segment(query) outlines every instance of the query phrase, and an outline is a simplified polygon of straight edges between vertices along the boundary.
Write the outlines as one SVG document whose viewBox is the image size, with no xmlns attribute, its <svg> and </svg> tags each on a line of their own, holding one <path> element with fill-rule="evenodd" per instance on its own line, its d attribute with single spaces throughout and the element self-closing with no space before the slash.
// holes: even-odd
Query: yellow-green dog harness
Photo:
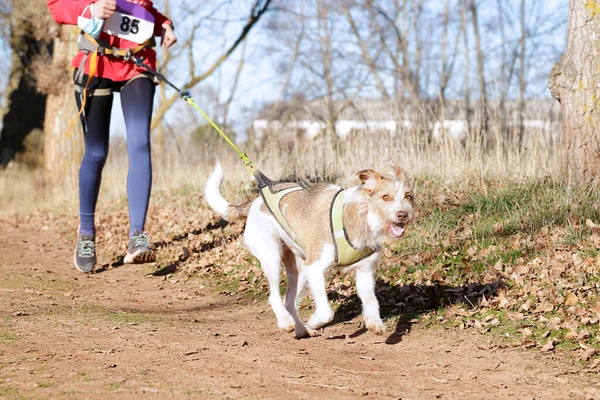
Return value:
<svg viewBox="0 0 600 400">
<path fill-rule="evenodd" d="M 344 196 L 344 190 L 340 190 L 335 195 L 330 208 L 330 228 L 335 250 L 335 260 L 338 265 L 345 266 L 351 265 L 369 256 L 376 251 L 372 249 L 358 250 L 353 246 L 348 237 L 347 232 L 343 224 Z M 286 195 L 299 190 L 306 190 L 309 186 L 304 182 L 279 190 L 275 189 L 276 183 L 270 182 L 260 188 L 260 192 L 266 207 L 271 213 L 288 236 L 297 244 L 295 234 L 285 219 L 281 211 L 280 205 L 281 201 Z"/>
<path fill-rule="evenodd" d="M 335 256 L 336 262 L 340 265 L 345 266 L 353 264 L 369 256 L 376 251 L 372 249 L 357 250 L 351 243 L 346 230 L 343 224 L 344 196 L 345 190 L 340 190 L 335 196 L 331 205 L 330 216 L 331 231 L 335 248 Z"/>
</svg>

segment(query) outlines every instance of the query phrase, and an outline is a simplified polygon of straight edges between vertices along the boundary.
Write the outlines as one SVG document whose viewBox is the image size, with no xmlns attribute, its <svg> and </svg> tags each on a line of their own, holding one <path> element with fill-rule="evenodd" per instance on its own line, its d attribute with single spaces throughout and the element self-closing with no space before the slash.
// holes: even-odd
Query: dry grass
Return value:
<svg viewBox="0 0 600 400">
<path fill-rule="evenodd" d="M 465 143 L 460 144 L 449 138 L 433 144 L 425 134 L 405 131 L 393 136 L 379 132 L 354 134 L 333 146 L 326 136 L 310 141 L 297 138 L 267 137 L 260 146 L 248 142 L 241 144 L 242 149 L 265 174 L 273 179 L 292 179 L 323 180 L 340 184 L 355 170 L 367 167 L 387 171 L 392 162 L 399 165 L 418 181 L 427 178 L 446 188 L 463 188 L 467 185 L 485 191 L 488 181 L 513 183 L 531 179 L 549 178 L 560 181 L 561 152 L 558 144 L 547 139 L 541 130 L 531 129 L 521 152 L 517 143 L 516 134 L 507 133 L 501 134 L 492 128 L 486 141 L 487 149 L 482 149 L 481 142 L 473 133 Z M 166 143 L 162 155 L 154 154 L 153 193 L 185 187 L 201 194 L 204 183 L 216 160 L 222 163 L 226 173 L 225 192 L 243 197 L 254 188 L 246 169 L 233 150 L 214 132 L 214 136 L 203 142 L 180 138 Z M 75 212 L 78 200 L 76 179 L 67 179 L 58 187 L 44 187 L 42 171 L 13 166 L 0 173 L 0 215 L 4 215 L 42 209 L 66 208 Z M 125 197 L 128 162 L 123 140 L 114 140 L 105 170 L 100 196 L 100 204 Z M 554 131 L 551 136 L 559 137 Z"/>
<path fill-rule="evenodd" d="M 297 141 L 286 149 L 278 142 L 272 139 L 268 141 L 257 157 L 260 165 L 266 171 L 273 171 L 273 176 L 300 177 L 339 178 L 358 168 L 370 167 L 383 170 L 389 169 L 389 163 L 397 163 L 408 171 L 411 176 L 429 177 L 449 185 L 475 180 L 485 183 L 486 179 L 503 180 L 510 182 L 519 181 L 524 178 L 559 177 L 559 156 L 557 148 L 541 141 L 532 142 L 519 153 L 517 145 L 510 140 L 498 140 L 499 145 L 491 145 L 485 152 L 474 138 L 461 145 L 448 137 L 440 143 L 428 143 L 424 136 L 404 132 L 399 135 L 367 134 L 360 136 L 354 135 L 346 140 L 340 141 L 337 151 L 332 151 L 332 146 L 324 140 L 309 142 Z"/>
<path fill-rule="evenodd" d="M 77 193 L 75 183 L 64 181 L 59 188 L 47 188 L 44 183 L 43 171 L 40 169 L 33 169 L 28 167 L 12 164 L 4 170 L 0 170 L 0 217 L 20 213 L 29 213 L 36 210 L 54 210 L 58 211 L 76 209 L 77 203 Z"/>
</svg>

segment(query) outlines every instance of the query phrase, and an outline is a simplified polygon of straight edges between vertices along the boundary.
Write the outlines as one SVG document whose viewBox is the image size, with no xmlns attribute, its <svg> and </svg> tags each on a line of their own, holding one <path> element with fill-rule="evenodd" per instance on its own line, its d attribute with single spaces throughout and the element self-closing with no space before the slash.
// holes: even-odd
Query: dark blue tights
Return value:
<svg viewBox="0 0 600 400">
<path fill-rule="evenodd" d="M 129 164 L 127 187 L 129 208 L 130 236 L 137 231 L 143 231 L 149 202 L 152 182 L 151 148 L 150 141 L 150 125 L 152 113 L 155 85 L 150 79 L 142 78 L 135 79 L 126 84 L 105 79 L 94 78 L 89 88 L 109 88 L 115 91 L 120 91 L 122 108 L 126 127 Z M 79 171 L 80 225 L 80 233 L 91 234 L 95 233 L 94 215 L 102 176 L 102 170 L 105 164 L 109 148 L 109 131 L 113 94 L 103 95 L 97 94 L 87 99 L 85 110 L 81 118 L 84 130 L 85 153 Z M 76 93 L 77 105 L 81 107 L 81 95 Z"/>
</svg>

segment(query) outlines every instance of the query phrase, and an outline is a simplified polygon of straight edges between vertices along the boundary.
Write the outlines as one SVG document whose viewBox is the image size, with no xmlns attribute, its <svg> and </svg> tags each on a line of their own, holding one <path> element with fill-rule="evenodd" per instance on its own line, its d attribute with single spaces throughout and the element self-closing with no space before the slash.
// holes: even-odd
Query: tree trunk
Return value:
<svg viewBox="0 0 600 400">
<path fill-rule="evenodd" d="M 376 86 L 382 97 L 389 102 L 391 98 L 388 92 L 383 79 L 380 74 L 380 67 L 377 63 L 377 60 L 371 56 L 369 45 L 362 36 L 359 27 L 351 13 L 350 8 L 342 4 L 341 9 L 345 16 L 361 50 L 362 58 L 369 70 L 375 81 Z"/>
<path fill-rule="evenodd" d="M 391 16 L 384 10 L 378 7 L 372 2 L 367 2 L 367 7 L 372 16 L 372 20 L 384 52 L 388 57 L 388 61 L 392 63 L 393 69 L 394 95 L 395 101 L 402 102 L 407 94 L 415 110 L 419 110 L 422 106 L 420 94 L 420 89 L 417 77 L 418 75 L 418 65 L 413 69 L 409 56 L 409 45 L 407 41 L 408 29 L 408 12 L 406 4 L 406 0 L 401 4 L 395 0 L 395 9 Z M 395 42 L 393 47 L 388 43 L 388 35 L 390 31 L 393 34 L 392 38 Z M 383 25 L 378 23 L 376 16 L 382 17 L 385 21 Z"/>
<path fill-rule="evenodd" d="M 156 125 L 156 129 L 153 131 L 154 136 L 152 145 L 153 151 L 161 160 L 164 160 L 165 156 L 164 148 L 166 127 L 162 120 Z M 162 57 L 158 61 L 159 65 L 157 67 L 160 72 L 165 76 L 169 76 L 168 66 L 171 60 L 171 52 L 169 48 L 161 47 Z M 166 84 L 162 82 L 158 85 L 159 91 L 159 104 L 161 105 L 167 102 Z M 170 0 L 163 0 L 163 14 L 167 16 L 171 15 Z"/>
<path fill-rule="evenodd" d="M 318 9 L 318 26 L 320 38 L 321 54 L 323 71 L 322 72 L 326 87 L 326 92 L 325 101 L 327 109 L 326 127 L 326 131 L 330 140 L 334 150 L 338 150 L 338 138 L 336 134 L 335 128 L 337 117 L 335 106 L 334 92 L 335 86 L 332 68 L 333 68 L 331 39 L 330 32 L 330 23 L 328 5 L 325 0 L 320 0 L 317 5 Z"/>
<path fill-rule="evenodd" d="M 464 91 L 465 113 L 465 118 L 467 123 L 469 134 L 471 131 L 471 113 L 470 102 L 471 104 L 470 95 L 470 72 L 469 74 L 470 67 L 468 33 L 468 14 L 467 16 L 468 9 L 467 0 L 463 0 L 463 6 L 461 10 L 461 29 L 463 36 L 463 45 L 464 67 Z"/>
<path fill-rule="evenodd" d="M 0 135 L 0 165 L 6 167 L 8 163 L 16 157 L 26 156 L 28 162 L 32 164 L 41 163 L 42 156 L 41 135 L 31 134 L 37 131 L 41 130 L 46 106 L 46 95 L 37 91 L 35 74 L 31 66 L 37 57 L 52 52 L 51 43 L 44 38 L 40 38 L 31 17 L 29 8 L 19 3 L 15 3 L 13 11 L 11 33 L 12 64 L 8 86 L 7 111 L 3 119 L 3 126 Z"/>
<path fill-rule="evenodd" d="M 486 88 L 485 75 L 484 57 L 482 49 L 478 18 L 478 12 L 475 0 L 471 0 L 469 8 L 472 16 L 472 22 L 476 48 L 478 77 L 480 92 L 481 121 L 480 122 L 480 141 L 483 146 L 486 139 L 488 124 L 488 112 Z"/>
<path fill-rule="evenodd" d="M 44 124 L 44 156 L 45 178 L 46 184 L 50 185 L 61 182 L 75 183 L 79 164 L 83 153 L 83 135 L 79 119 L 74 119 L 77 112 L 74 94 L 74 88 L 70 75 L 72 69 L 69 65 L 72 58 L 77 52 L 77 36 L 78 32 L 73 26 L 61 26 L 59 35 L 54 42 L 54 51 L 51 68 L 55 71 L 61 71 L 60 81 L 56 83 L 56 90 L 49 95 Z M 67 134 L 70 125 L 71 127 L 69 134 Z"/>
<path fill-rule="evenodd" d="M 593 1 L 571 0 L 569 6 L 569 17 L 566 52 L 561 62 L 555 65 L 549 77 L 549 87 L 554 97 L 560 102 L 563 119 L 563 147 L 566 151 L 564 162 L 565 171 L 570 183 L 585 183 L 598 182 L 600 171 L 600 107 L 598 107 L 600 78 L 597 72 L 600 68 L 600 48 L 596 39 L 600 34 L 600 3 Z"/>
<path fill-rule="evenodd" d="M 449 7 L 448 0 L 444 0 L 443 28 L 442 34 L 441 55 L 441 66 L 440 81 L 438 95 L 440 104 L 440 108 L 443 108 L 445 103 L 445 93 L 447 85 L 449 80 L 447 75 L 448 43 L 448 36 L 449 14 Z"/>
<path fill-rule="evenodd" d="M 519 140 L 518 144 L 520 153 L 523 149 L 524 129 L 525 92 L 526 88 L 526 73 L 525 69 L 526 51 L 526 40 L 527 30 L 525 16 L 525 0 L 521 0 L 521 30 L 520 51 L 519 64 L 520 68 L 519 77 Z"/>
</svg>

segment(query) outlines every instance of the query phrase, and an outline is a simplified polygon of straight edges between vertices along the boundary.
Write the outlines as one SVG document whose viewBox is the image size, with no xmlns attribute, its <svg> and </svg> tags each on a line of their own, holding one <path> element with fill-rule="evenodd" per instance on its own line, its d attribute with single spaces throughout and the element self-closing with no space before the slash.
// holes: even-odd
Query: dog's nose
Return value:
<svg viewBox="0 0 600 400">
<path fill-rule="evenodd" d="M 398 211 L 396 214 L 398 221 L 402 222 L 406 222 L 408 219 L 408 213 L 404 211 Z"/>
</svg>

